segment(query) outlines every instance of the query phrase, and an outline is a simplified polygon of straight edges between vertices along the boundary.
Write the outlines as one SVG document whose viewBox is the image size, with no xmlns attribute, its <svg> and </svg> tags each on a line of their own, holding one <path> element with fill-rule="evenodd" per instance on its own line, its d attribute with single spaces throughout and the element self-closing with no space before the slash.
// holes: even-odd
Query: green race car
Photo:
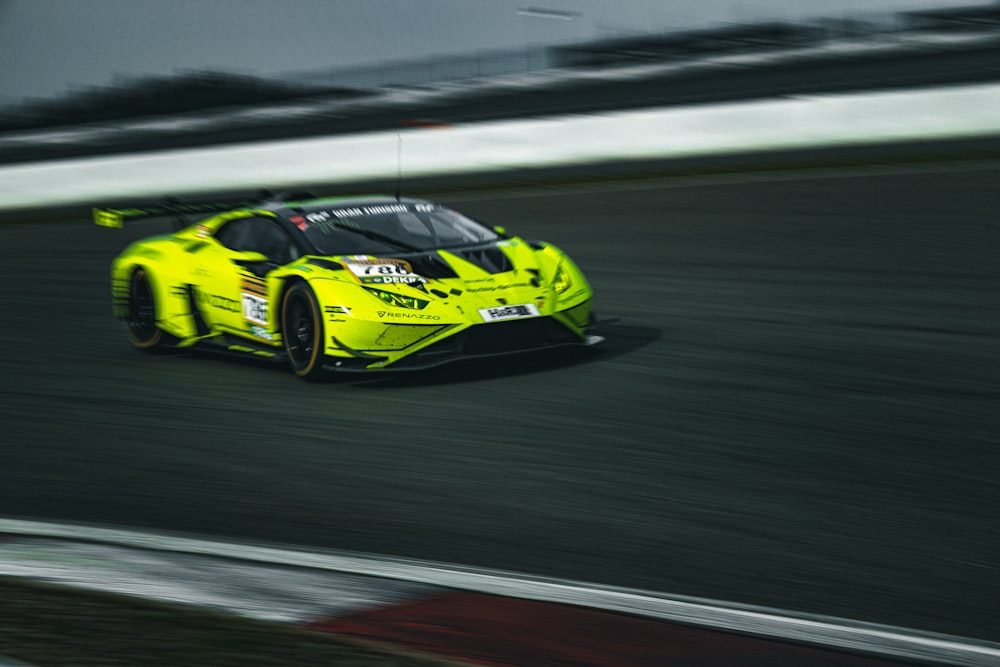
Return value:
<svg viewBox="0 0 1000 667">
<path fill-rule="evenodd" d="M 233 352 L 286 359 L 295 374 L 309 379 L 331 371 L 375 371 L 425 368 L 461 359 L 567 346 L 591 346 L 603 339 L 590 333 L 592 291 L 582 273 L 566 254 L 550 244 L 509 235 L 501 228 L 490 228 L 444 206 L 424 200 L 375 196 L 327 199 L 298 195 L 295 201 L 272 197 L 262 201 L 228 201 L 94 210 L 97 224 L 119 227 L 128 218 L 215 212 L 213 216 L 171 234 L 146 238 L 127 247 L 112 263 L 112 290 L 115 316 L 125 321 L 129 342 L 140 349 L 210 345 Z"/>
</svg>

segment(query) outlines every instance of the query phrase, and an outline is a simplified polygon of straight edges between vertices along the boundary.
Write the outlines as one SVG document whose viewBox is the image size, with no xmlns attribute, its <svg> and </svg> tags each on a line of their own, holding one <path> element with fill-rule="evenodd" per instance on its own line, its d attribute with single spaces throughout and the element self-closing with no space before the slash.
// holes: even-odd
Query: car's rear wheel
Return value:
<svg viewBox="0 0 1000 667">
<path fill-rule="evenodd" d="M 281 303 L 281 328 L 285 349 L 291 369 L 298 376 L 309 379 L 316 379 L 326 374 L 322 368 L 324 332 L 318 301 L 312 289 L 306 283 L 298 282 L 290 286 L 284 294 Z"/>
<path fill-rule="evenodd" d="M 164 333 L 157 323 L 157 315 L 155 297 L 149 276 L 144 268 L 138 267 L 134 271 L 130 280 L 129 289 L 128 312 L 125 321 L 128 338 L 133 346 L 140 349 L 151 350 L 164 342 Z"/>
</svg>

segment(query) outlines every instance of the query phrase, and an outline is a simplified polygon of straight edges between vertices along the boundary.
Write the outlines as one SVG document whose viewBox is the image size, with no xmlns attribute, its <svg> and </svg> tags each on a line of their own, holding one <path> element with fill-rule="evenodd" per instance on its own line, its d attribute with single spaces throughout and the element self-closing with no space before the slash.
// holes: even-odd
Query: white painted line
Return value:
<svg viewBox="0 0 1000 667">
<path fill-rule="evenodd" d="M 0 667 L 33 667 L 33 666 L 23 662 L 19 661 L 0 655 Z"/>
<path fill-rule="evenodd" d="M 951 665 L 990 667 L 1000 664 L 1000 644 L 902 628 L 684 596 L 671 596 L 654 592 L 588 584 L 576 581 L 534 577 L 501 571 L 366 554 L 339 552 L 322 552 L 199 539 L 144 532 L 22 520 L 0 519 L 0 533 L 65 539 L 184 554 L 192 554 L 379 577 L 534 600 L 577 605 L 717 629 L 897 658 L 935 661 Z"/>
<path fill-rule="evenodd" d="M 106 200 L 225 190 L 290 187 L 302 183 L 374 181 L 384 179 L 391 186 L 397 172 L 397 141 L 403 138 L 402 170 L 410 177 L 562 166 L 630 160 L 665 159 L 733 153 L 976 137 L 1000 133 L 1000 82 L 928 89 L 818 95 L 801 98 L 780 98 L 696 106 L 633 110 L 466 124 L 447 129 L 409 129 L 136 154 L 48 161 L 0 167 L 0 208 L 101 202 Z"/>
</svg>

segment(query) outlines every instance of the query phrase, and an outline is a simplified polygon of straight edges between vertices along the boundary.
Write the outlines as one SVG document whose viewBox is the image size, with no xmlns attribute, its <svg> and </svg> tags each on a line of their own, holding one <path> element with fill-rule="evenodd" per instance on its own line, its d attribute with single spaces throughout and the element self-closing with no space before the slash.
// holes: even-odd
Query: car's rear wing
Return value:
<svg viewBox="0 0 1000 667">
<path fill-rule="evenodd" d="M 185 201 L 174 199 L 166 199 L 159 202 L 115 207 L 94 207 L 93 212 L 94 222 L 98 225 L 107 227 L 120 228 L 126 220 L 132 220 L 155 217 L 170 216 L 183 220 L 189 214 L 207 214 L 260 205 L 268 196 L 259 196 L 234 199 L 199 201 Z"/>
<path fill-rule="evenodd" d="M 180 225 L 188 224 L 186 216 L 191 215 L 216 213 L 245 208 L 254 208 L 267 204 L 314 199 L 315 195 L 303 190 L 291 190 L 275 193 L 269 190 L 263 189 L 252 196 L 224 199 L 198 200 L 185 200 L 169 197 L 155 202 L 117 207 L 93 207 L 93 216 L 95 224 L 107 227 L 120 228 L 126 220 L 168 216 L 173 216 Z"/>
</svg>

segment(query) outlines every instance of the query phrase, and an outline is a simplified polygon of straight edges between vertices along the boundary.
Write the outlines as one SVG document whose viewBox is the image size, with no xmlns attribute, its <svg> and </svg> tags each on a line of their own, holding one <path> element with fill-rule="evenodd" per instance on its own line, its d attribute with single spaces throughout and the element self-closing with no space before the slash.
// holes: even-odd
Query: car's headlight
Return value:
<svg viewBox="0 0 1000 667">
<path fill-rule="evenodd" d="M 553 282 L 553 286 L 557 294 L 561 294 L 568 290 L 571 285 L 571 281 L 568 274 L 564 269 L 562 265 L 558 266 Z"/>
<path fill-rule="evenodd" d="M 364 289 L 391 306 L 403 308 L 422 310 L 429 304 L 429 301 L 410 296 L 406 296 L 369 287 L 364 287 Z"/>
</svg>

